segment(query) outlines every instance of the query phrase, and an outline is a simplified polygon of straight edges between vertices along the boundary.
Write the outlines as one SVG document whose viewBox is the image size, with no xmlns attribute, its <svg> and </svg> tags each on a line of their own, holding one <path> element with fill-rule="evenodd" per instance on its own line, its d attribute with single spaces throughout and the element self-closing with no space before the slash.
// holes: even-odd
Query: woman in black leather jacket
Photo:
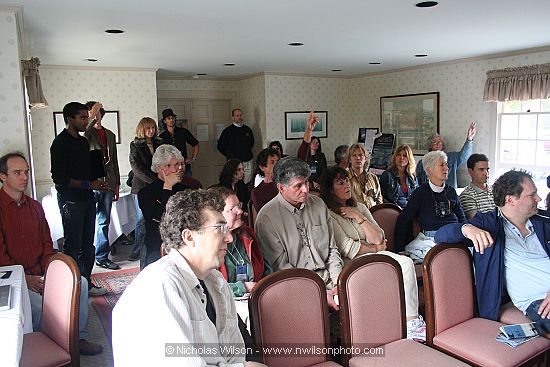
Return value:
<svg viewBox="0 0 550 367">
<path fill-rule="evenodd" d="M 412 151 L 409 145 L 401 145 L 396 150 L 391 159 L 390 166 L 380 177 L 380 184 L 384 202 L 396 204 L 404 208 L 411 194 L 418 186 L 415 174 L 416 165 Z"/>
</svg>

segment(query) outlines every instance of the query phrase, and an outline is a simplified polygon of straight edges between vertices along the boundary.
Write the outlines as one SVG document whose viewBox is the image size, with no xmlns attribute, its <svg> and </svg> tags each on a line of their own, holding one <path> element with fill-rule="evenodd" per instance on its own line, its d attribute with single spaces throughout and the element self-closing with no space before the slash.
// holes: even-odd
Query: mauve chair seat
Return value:
<svg viewBox="0 0 550 367">
<path fill-rule="evenodd" d="M 434 336 L 433 341 L 434 346 L 439 347 L 462 358 L 471 363 L 488 367 L 495 366 L 517 366 L 523 364 L 533 357 L 538 355 L 550 348 L 550 342 L 548 339 L 539 337 L 524 344 L 516 348 L 512 348 L 505 344 L 496 341 L 495 338 L 499 332 L 499 327 L 504 324 L 495 321 L 479 318 L 473 318 L 458 325 L 450 328 Z"/>
<path fill-rule="evenodd" d="M 71 363 L 71 355 L 59 346 L 44 334 L 40 332 L 32 332 L 24 335 L 23 342 L 23 351 L 27 351 L 22 354 L 19 366 L 22 367 L 49 366 L 53 367 L 66 365 Z"/>
<path fill-rule="evenodd" d="M 385 350 L 384 356 L 376 357 L 373 356 L 359 355 L 350 359 L 349 364 L 350 367 L 372 366 L 385 366 L 392 367 L 396 366 L 419 367 L 430 366 L 437 367 L 444 366 L 446 367 L 461 366 L 467 367 L 468 365 L 458 360 L 436 350 L 414 341 L 407 339 L 401 339 L 382 346 Z"/>
</svg>

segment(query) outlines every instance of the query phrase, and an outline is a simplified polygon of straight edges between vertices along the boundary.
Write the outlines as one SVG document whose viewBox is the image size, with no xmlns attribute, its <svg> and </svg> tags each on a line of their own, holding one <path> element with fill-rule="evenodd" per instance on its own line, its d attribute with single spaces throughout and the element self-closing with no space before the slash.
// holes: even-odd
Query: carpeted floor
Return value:
<svg viewBox="0 0 550 367">
<path fill-rule="evenodd" d="M 108 292 L 105 296 L 95 297 L 90 297 L 90 302 L 94 307 L 98 315 L 108 340 L 111 340 L 111 319 L 112 310 L 118 300 L 126 288 L 137 275 L 139 271 L 139 268 L 131 268 L 91 275 L 95 284 L 105 288 Z"/>
</svg>

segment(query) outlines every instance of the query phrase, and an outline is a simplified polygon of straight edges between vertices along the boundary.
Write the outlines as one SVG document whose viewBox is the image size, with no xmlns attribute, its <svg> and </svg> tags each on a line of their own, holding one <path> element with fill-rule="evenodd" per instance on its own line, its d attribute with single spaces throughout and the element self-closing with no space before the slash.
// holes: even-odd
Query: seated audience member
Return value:
<svg viewBox="0 0 550 367">
<path fill-rule="evenodd" d="M 297 154 L 298 158 L 306 162 L 310 169 L 311 174 L 309 178 L 309 181 L 313 189 L 318 190 L 319 186 L 318 182 L 323 172 L 327 167 L 326 157 L 322 151 L 320 139 L 312 135 L 316 124 L 319 120 L 318 116 L 314 115 L 314 111 L 311 111 L 307 118 L 305 130 L 303 138 Z"/>
<path fill-rule="evenodd" d="M 157 174 L 157 179 L 139 191 L 138 195 L 139 205 L 143 213 L 146 231 L 145 236 L 146 257 L 142 269 L 160 258 L 160 247 L 162 242 L 159 231 L 159 224 L 169 198 L 175 193 L 190 188 L 180 183 L 184 174 L 185 161 L 179 150 L 174 145 L 163 144 L 157 148 L 153 156 L 151 170 Z"/>
<path fill-rule="evenodd" d="M 249 190 L 243 180 L 244 176 L 244 169 L 243 165 L 241 161 L 237 159 L 229 159 L 224 166 L 221 171 L 219 175 L 219 186 L 222 186 L 234 191 L 242 204 L 243 210 L 247 212 L 247 207 L 250 196 Z"/>
<path fill-rule="evenodd" d="M 376 253 L 386 255 L 398 261 L 402 269 L 404 286 L 407 323 L 407 333 L 409 338 L 419 338 L 425 340 L 425 324 L 418 312 L 418 289 L 415 270 L 413 262 L 410 258 L 386 251 L 384 232 L 378 225 L 365 205 L 357 202 L 352 198 L 348 173 L 345 169 L 336 166 L 327 169 L 321 178 L 321 197 L 330 210 L 330 214 L 333 220 L 334 237 L 341 256 L 345 263 L 361 255 Z"/>
<path fill-rule="evenodd" d="M 391 159 L 389 169 L 384 171 L 380 178 L 380 185 L 384 202 L 398 205 L 402 208 L 406 206 L 409 197 L 418 186 L 415 173 L 416 165 L 412 150 L 409 145 L 401 145 L 396 150 Z"/>
<path fill-rule="evenodd" d="M 262 246 L 266 260 L 271 264 L 273 271 L 291 268 L 303 268 L 315 271 L 324 281 L 328 290 L 327 297 L 329 307 L 334 310 L 338 309 L 333 297 L 337 294 L 337 280 L 342 268 L 343 263 L 334 240 L 332 222 L 330 215 L 326 206 L 320 198 L 309 194 L 308 182 L 310 171 L 307 163 L 292 157 L 288 157 L 277 162 L 274 169 L 274 178 L 279 194 L 264 206 L 258 214 L 255 225 L 256 234 Z"/>
<path fill-rule="evenodd" d="M 397 219 L 395 238 L 397 252 L 405 249 L 413 260 L 422 261 L 427 252 L 436 244 L 434 240 L 435 232 L 444 225 L 451 223 L 462 223 L 466 221 L 458 196 L 455 189 L 445 184 L 449 171 L 446 154 L 440 150 L 427 153 L 422 159 L 428 178 L 428 182 L 421 185 L 414 191 L 404 209 Z M 410 233 L 409 229 L 414 219 L 418 221 L 421 231 L 413 241 L 406 245 Z"/>
<path fill-rule="evenodd" d="M 347 158 L 349 146 L 347 145 L 341 145 L 336 148 L 334 152 L 335 166 L 338 166 L 342 168 L 347 169 L 349 168 Z"/>
<path fill-rule="evenodd" d="M 537 188 L 528 172 L 512 170 L 505 173 L 494 182 L 493 189 L 494 200 L 497 208 L 489 212 L 479 213 L 465 224 L 451 224 L 438 229 L 435 239 L 439 243 L 464 243 L 475 248 L 473 255 L 478 312 L 480 317 L 498 321 L 500 307 L 505 289 L 514 305 L 537 324 L 540 332 L 550 333 L 550 247 L 550 220 L 548 211 L 538 211 L 537 206 L 541 199 L 537 193 Z"/>
<path fill-rule="evenodd" d="M 31 303 L 33 330 L 40 331 L 42 311 L 42 293 L 44 289 L 44 276 L 47 265 L 54 252 L 48 224 L 43 209 L 39 203 L 25 194 L 29 178 L 29 167 L 23 153 L 15 152 L 7 154 L 0 158 L 0 179 L 3 185 L 0 191 L 0 266 L 17 265 L 23 266 Z M 94 355 L 102 352 L 103 347 L 99 344 L 86 341 L 88 334 L 88 283 L 85 277 L 81 277 L 79 320 L 80 353 L 86 355 Z"/>
<path fill-rule="evenodd" d="M 130 152 L 129 159 L 133 175 L 131 188 L 131 192 L 134 197 L 135 209 L 136 211 L 134 245 L 131 254 L 128 259 L 130 261 L 141 259 L 142 266 L 145 262 L 145 247 L 144 243 L 145 229 L 143 214 L 139 206 L 137 195 L 141 189 L 154 181 L 157 176 L 151 169 L 152 158 L 155 150 L 162 144 L 162 139 L 156 136 L 157 132 L 157 125 L 154 119 L 147 117 L 143 117 L 139 122 L 136 128 L 136 137 L 130 144 Z"/>
<path fill-rule="evenodd" d="M 237 314 L 230 288 L 217 269 L 222 263 L 232 237 L 222 213 L 225 204 L 217 194 L 203 190 L 178 192 L 169 199 L 160 226 L 160 231 L 164 248 L 168 254 L 142 271 L 125 290 L 113 310 L 112 323 L 112 339 L 114 366 L 162 366 L 166 365 L 225 366 L 264 366 L 256 363 L 245 362 L 244 343 L 238 327 Z M 177 352 L 178 345 L 197 346 L 196 353 L 170 354 L 166 348 L 173 343 Z M 228 348 L 220 348 L 223 344 Z"/>
<path fill-rule="evenodd" d="M 259 153 L 256 160 L 257 166 L 257 172 L 262 178 L 262 182 L 252 189 L 251 196 L 252 203 L 257 213 L 258 211 L 278 193 L 277 188 L 273 180 L 273 169 L 279 158 L 277 153 L 274 149 L 266 148 Z"/>
<path fill-rule="evenodd" d="M 464 164 L 472 153 L 473 145 L 473 140 L 476 134 L 476 123 L 472 121 L 467 133 L 467 139 L 459 152 L 452 152 L 446 153 L 448 157 L 448 161 L 449 171 L 447 183 L 450 186 L 456 189 L 457 187 L 456 169 Z M 428 151 L 444 151 L 445 147 L 445 143 L 443 139 L 439 134 L 435 133 L 428 140 Z M 419 184 L 427 183 L 428 181 L 423 164 L 422 160 L 418 162 L 416 169 L 416 175 Z"/>
<path fill-rule="evenodd" d="M 384 203 L 383 201 L 380 184 L 377 176 L 367 171 L 370 157 L 368 153 L 362 144 L 353 144 L 348 151 L 348 161 L 350 176 L 350 180 L 352 187 L 352 195 L 356 201 L 366 205 L 369 209 L 375 205 Z"/>
<path fill-rule="evenodd" d="M 283 153 L 283 149 L 282 144 L 278 141 L 273 141 L 269 143 L 268 148 L 271 148 L 277 151 L 280 158 L 283 158 L 288 156 L 288 155 Z"/>
<path fill-rule="evenodd" d="M 220 196 L 225 201 L 225 206 L 222 213 L 231 232 L 233 241 L 227 245 L 227 252 L 225 256 L 224 263 L 218 269 L 227 281 L 231 288 L 234 297 L 240 297 L 250 292 L 258 280 L 272 272 L 271 268 L 268 262 L 264 260 L 261 248 L 253 229 L 243 224 L 241 217 L 242 211 L 240 203 L 234 192 L 224 187 L 218 186 L 208 190 Z"/>
<path fill-rule="evenodd" d="M 491 187 L 487 183 L 489 175 L 489 160 L 485 155 L 475 153 L 470 156 L 467 161 L 468 172 L 472 180 L 470 184 L 466 187 L 460 195 L 459 198 L 467 219 L 471 219 L 477 212 L 488 212 L 493 210 L 495 206 Z"/>
<path fill-rule="evenodd" d="M 187 186 L 191 189 L 202 189 L 203 187 L 202 183 L 197 179 L 191 176 L 184 176 L 181 181 L 181 183 Z"/>
</svg>

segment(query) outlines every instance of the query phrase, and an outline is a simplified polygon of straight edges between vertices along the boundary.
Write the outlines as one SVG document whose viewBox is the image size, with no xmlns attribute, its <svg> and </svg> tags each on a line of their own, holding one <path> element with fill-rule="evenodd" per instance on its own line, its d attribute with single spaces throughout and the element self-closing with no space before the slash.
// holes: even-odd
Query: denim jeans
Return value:
<svg viewBox="0 0 550 367">
<path fill-rule="evenodd" d="M 95 255 L 94 238 L 96 209 L 95 208 L 95 202 L 93 199 L 75 202 L 71 201 L 67 201 L 58 194 L 58 203 L 61 214 L 65 240 L 63 250 L 66 255 L 70 256 L 74 259 L 78 266 L 82 276 L 88 281 L 88 286 L 91 287 L 91 274 L 94 263 Z"/>
<path fill-rule="evenodd" d="M 113 192 L 111 191 L 104 192 L 94 191 L 94 194 L 96 206 L 96 215 L 95 238 L 94 242 L 95 250 L 95 259 L 99 262 L 108 260 L 108 257 L 110 249 L 108 231 L 109 233 L 110 218 L 113 199 Z"/>
<path fill-rule="evenodd" d="M 132 251 L 132 255 L 141 254 L 141 258 L 144 259 L 145 255 L 145 248 L 144 244 L 145 232 L 145 227 L 144 218 L 141 210 L 139 206 L 138 198 L 137 194 L 133 194 L 134 203 L 136 212 L 135 219 L 135 226 L 134 245 Z"/>
<path fill-rule="evenodd" d="M 85 339 L 88 335 L 87 325 L 88 323 L 88 283 L 85 277 L 81 277 L 80 301 L 79 318 L 79 335 L 80 339 Z M 29 293 L 33 325 L 33 331 L 41 331 L 42 313 L 42 295 L 30 290 Z"/>
<path fill-rule="evenodd" d="M 550 333 L 550 319 L 546 318 L 543 319 L 538 313 L 538 310 L 543 300 L 542 299 L 533 302 L 529 305 L 526 311 L 527 316 L 534 322 L 536 323 L 537 330 L 541 333 Z"/>
<path fill-rule="evenodd" d="M 192 171 L 191 164 L 187 164 L 186 163 L 185 168 L 184 176 L 188 176 L 186 177 L 192 176 Z"/>
</svg>

